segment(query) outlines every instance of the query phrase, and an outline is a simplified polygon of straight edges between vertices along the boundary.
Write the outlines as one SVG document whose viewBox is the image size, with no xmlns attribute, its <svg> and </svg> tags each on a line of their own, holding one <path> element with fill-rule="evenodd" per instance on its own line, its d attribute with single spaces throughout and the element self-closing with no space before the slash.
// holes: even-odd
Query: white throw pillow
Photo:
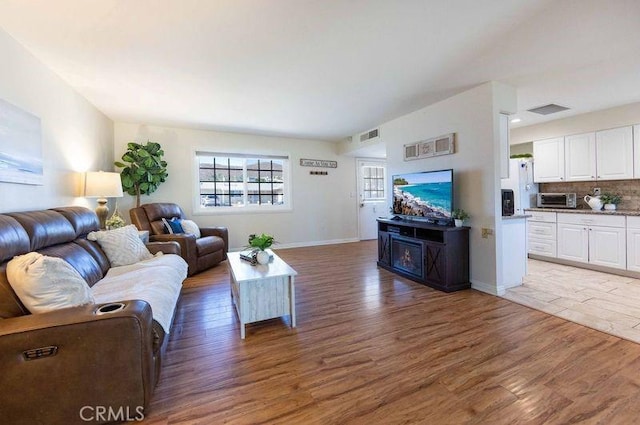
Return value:
<svg viewBox="0 0 640 425">
<path fill-rule="evenodd" d="M 6 271 L 8 280 L 14 291 L 25 306 L 32 313 L 42 313 L 58 309 L 94 303 L 94 299 L 89 287 L 76 269 L 63 259 L 54 257 L 45 256 L 36 252 L 14 257 L 7 265 Z"/>
<path fill-rule="evenodd" d="M 129 225 L 114 230 L 91 232 L 87 235 L 87 239 L 98 242 L 110 261 L 112 267 L 127 265 L 133 264 L 153 257 L 139 237 L 137 228 L 133 225 Z"/>
<path fill-rule="evenodd" d="M 181 223 L 185 233 L 195 234 L 196 238 L 200 238 L 201 234 L 200 230 L 198 226 L 194 221 L 183 219 Z"/>
</svg>

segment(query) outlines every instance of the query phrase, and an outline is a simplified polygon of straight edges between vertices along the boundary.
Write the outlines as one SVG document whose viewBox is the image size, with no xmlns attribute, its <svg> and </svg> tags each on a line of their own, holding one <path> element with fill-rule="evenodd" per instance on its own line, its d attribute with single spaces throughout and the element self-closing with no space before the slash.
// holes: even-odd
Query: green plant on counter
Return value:
<svg viewBox="0 0 640 425">
<path fill-rule="evenodd" d="M 273 236 L 268 234 L 263 233 L 258 236 L 254 234 L 249 235 L 248 243 L 249 241 L 249 246 L 253 248 L 257 248 L 263 251 L 271 246 L 275 241 Z"/>
<path fill-rule="evenodd" d="M 513 159 L 518 159 L 523 158 L 527 159 L 529 158 L 533 158 L 533 155 L 529 153 L 525 153 L 521 154 L 514 154 L 510 155 L 510 158 Z"/>
<path fill-rule="evenodd" d="M 457 208 L 459 209 L 455 209 L 452 213 L 452 218 L 455 219 L 459 220 L 463 220 L 463 221 L 471 217 L 470 216 L 464 209 Z"/>
<path fill-rule="evenodd" d="M 620 203 L 622 200 L 621 196 L 616 194 L 609 193 L 605 193 L 600 196 L 601 203 L 606 204 L 612 204 L 616 205 Z"/>
</svg>

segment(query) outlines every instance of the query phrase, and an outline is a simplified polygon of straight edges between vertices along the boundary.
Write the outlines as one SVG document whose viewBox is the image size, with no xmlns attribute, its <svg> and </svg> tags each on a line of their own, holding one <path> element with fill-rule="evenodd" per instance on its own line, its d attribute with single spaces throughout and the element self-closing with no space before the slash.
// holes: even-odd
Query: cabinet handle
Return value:
<svg viewBox="0 0 640 425">
<path fill-rule="evenodd" d="M 563 180 L 565 178 L 561 177 L 560 176 L 560 180 Z"/>
</svg>

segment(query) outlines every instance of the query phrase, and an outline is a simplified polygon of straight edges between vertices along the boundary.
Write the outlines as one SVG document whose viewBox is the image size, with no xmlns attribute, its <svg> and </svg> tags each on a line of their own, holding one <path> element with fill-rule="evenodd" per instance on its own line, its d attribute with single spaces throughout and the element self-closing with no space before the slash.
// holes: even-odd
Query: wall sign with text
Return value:
<svg viewBox="0 0 640 425">
<path fill-rule="evenodd" d="M 326 160 L 306 159 L 300 159 L 300 165 L 303 166 L 312 167 L 333 168 L 337 168 L 337 161 Z"/>
</svg>

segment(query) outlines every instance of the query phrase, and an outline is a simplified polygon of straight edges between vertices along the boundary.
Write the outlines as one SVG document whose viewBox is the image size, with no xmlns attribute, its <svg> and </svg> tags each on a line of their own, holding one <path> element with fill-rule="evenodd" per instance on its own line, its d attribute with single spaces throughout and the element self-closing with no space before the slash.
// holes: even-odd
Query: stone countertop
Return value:
<svg viewBox="0 0 640 425">
<path fill-rule="evenodd" d="M 561 213 L 584 214 L 614 215 L 629 216 L 640 216 L 640 210 L 614 210 L 612 211 L 606 210 L 595 211 L 591 209 L 575 209 L 553 208 L 529 208 L 524 211 L 531 212 L 552 212 Z"/>
<path fill-rule="evenodd" d="M 532 216 L 529 214 L 516 214 L 518 215 L 506 216 L 502 216 L 502 219 L 505 220 L 524 219 L 529 218 Z"/>
</svg>

